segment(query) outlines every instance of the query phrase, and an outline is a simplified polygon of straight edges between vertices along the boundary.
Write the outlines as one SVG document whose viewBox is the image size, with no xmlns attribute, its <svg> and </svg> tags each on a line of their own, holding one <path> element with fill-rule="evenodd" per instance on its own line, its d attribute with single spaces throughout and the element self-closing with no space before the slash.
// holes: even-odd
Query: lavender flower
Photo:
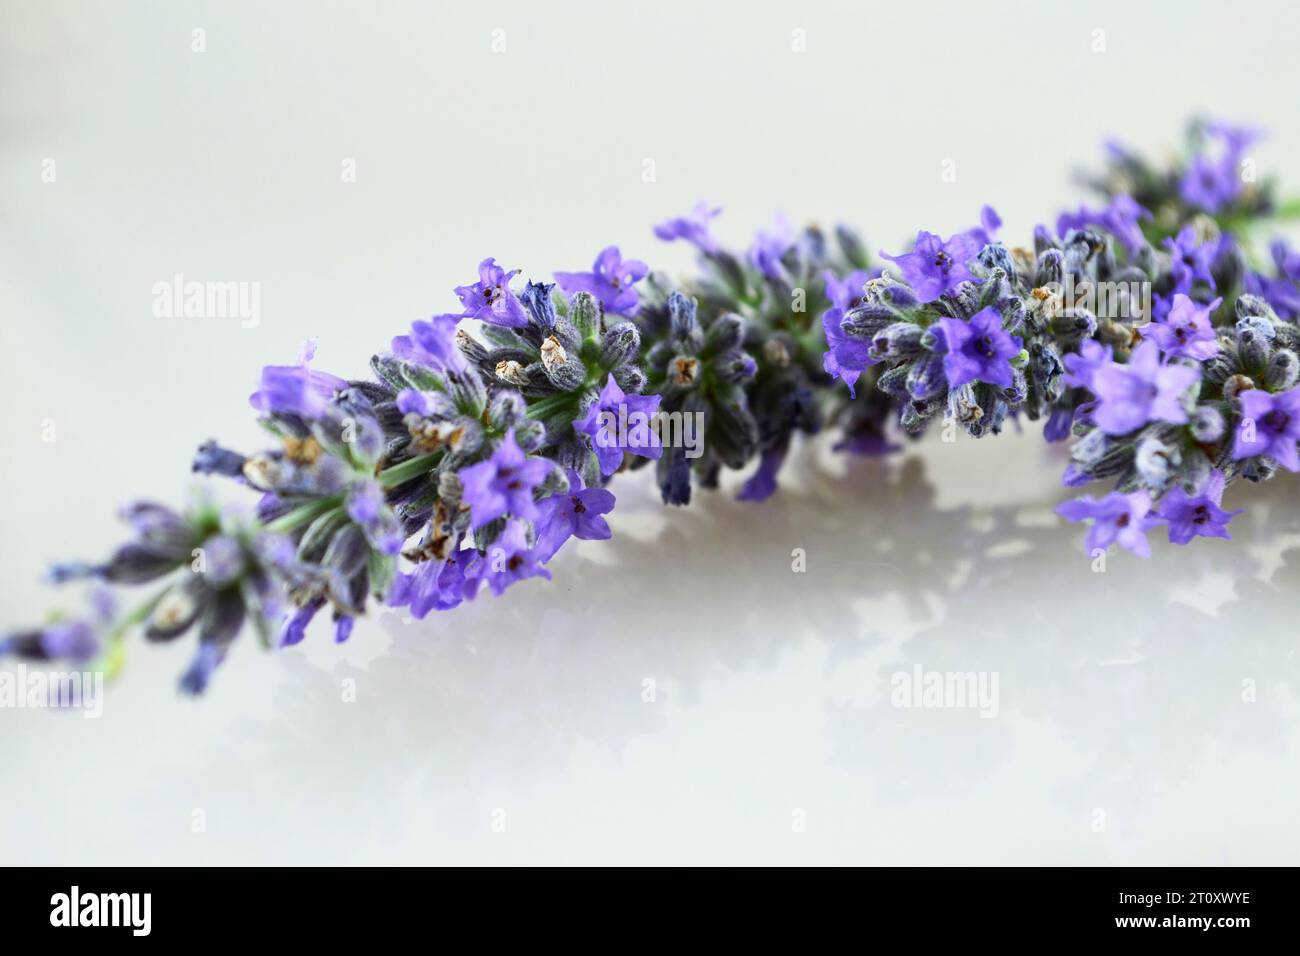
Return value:
<svg viewBox="0 0 1300 956">
<path fill-rule="evenodd" d="M 1244 283 L 1247 292 L 1260 296 L 1267 300 L 1281 317 L 1293 320 L 1300 316 L 1300 254 L 1293 251 L 1285 240 L 1278 239 L 1270 245 L 1270 252 L 1277 271 L 1277 277 L 1270 277 L 1256 271 L 1247 272 Z"/>
<path fill-rule="evenodd" d="M 8 654 L 32 660 L 70 660 L 76 662 L 87 662 L 99 655 L 115 617 L 115 602 L 111 593 L 104 589 L 95 588 L 88 595 L 89 610 L 85 615 L 58 618 L 40 628 L 14 633 L 0 638 L 0 658 Z"/>
<path fill-rule="evenodd" d="M 537 528 L 536 560 L 547 563 L 571 536 L 586 540 L 607 540 L 613 535 L 610 527 L 602 516 L 612 511 L 615 505 L 615 496 L 604 488 L 584 488 L 581 477 L 576 471 L 570 470 L 568 474 L 570 486 L 568 492 L 551 496 L 538 503 L 538 515 L 535 523 Z"/>
<path fill-rule="evenodd" d="M 1241 509 L 1229 512 L 1220 507 L 1225 485 L 1225 477 L 1222 471 L 1214 469 L 1203 491 L 1196 495 L 1190 495 L 1181 487 L 1174 487 L 1161 499 L 1154 513 L 1168 524 L 1168 535 L 1171 543 L 1185 545 L 1198 536 L 1230 539 L 1226 526 L 1234 516 L 1243 513 Z"/>
<path fill-rule="evenodd" d="M 690 214 L 665 221 L 654 228 L 654 234 L 660 239 L 666 241 L 682 239 L 696 246 L 702 253 L 713 253 L 719 249 L 719 245 L 710 233 L 709 223 L 722 212 L 721 207 L 711 207 L 707 202 L 700 200 L 694 207 Z"/>
<path fill-rule="evenodd" d="M 487 460 L 462 468 L 458 475 L 463 486 L 462 499 L 470 508 L 470 527 L 477 529 L 507 514 L 533 521 L 538 515 L 532 492 L 549 476 L 553 466 L 545 460 L 528 456 L 519 446 L 512 431 L 507 433 L 494 453 Z"/>
<path fill-rule="evenodd" d="M 487 584 L 495 596 L 499 596 L 513 583 L 533 577 L 551 578 L 550 572 L 544 568 L 538 555 L 528 544 L 526 526 L 522 520 L 511 519 L 483 560 L 477 564 L 474 572 L 478 579 Z"/>
<path fill-rule="evenodd" d="M 1127 365 L 1111 363 L 1096 370 L 1092 376 L 1092 388 L 1099 401 L 1092 417 L 1103 432 L 1112 435 L 1127 434 L 1152 421 L 1161 421 L 1179 424 L 1189 421 L 1184 397 L 1200 376 L 1196 369 L 1182 365 L 1161 363 L 1159 346 L 1154 342 L 1143 342 L 1133 352 Z"/>
<path fill-rule="evenodd" d="M 574 431 L 589 437 L 599 463 L 601 474 L 607 476 L 613 474 L 622 463 L 624 452 L 658 460 L 662 453 L 662 442 L 652 427 L 653 416 L 657 413 L 661 399 L 659 395 L 645 396 L 625 393 L 611 375 L 594 403 L 590 405 L 584 415 L 573 424 Z"/>
<path fill-rule="evenodd" d="M 607 246 L 596 256 L 591 273 L 554 272 L 554 277 L 565 293 L 588 292 L 599 301 L 607 313 L 629 315 L 636 309 L 639 303 L 639 297 L 633 286 L 647 275 L 649 270 L 645 263 L 638 260 L 623 260 L 617 246 Z"/>
<path fill-rule="evenodd" d="M 758 470 L 744 484 L 737 496 L 738 500 L 754 502 L 761 502 L 772 496 L 778 488 L 776 477 L 787 453 L 782 449 L 768 449 L 761 455 Z"/>
<path fill-rule="evenodd" d="M 389 594 L 388 603 L 395 607 L 408 607 L 415 618 L 422 619 L 432 610 L 448 610 L 458 606 L 477 589 L 478 579 L 473 577 L 466 578 L 466 569 L 476 567 L 481 557 L 473 548 L 454 550 L 444 561 L 428 561 L 420 564 L 414 572 L 399 574 Z"/>
<path fill-rule="evenodd" d="M 1219 123 L 1210 123 L 1205 128 L 1209 149 L 1203 150 L 1193 157 L 1179 185 L 1180 196 L 1185 201 L 1210 213 L 1216 213 L 1237 199 L 1244 189 L 1240 166 L 1248 148 L 1262 137 L 1256 130 Z"/>
<path fill-rule="evenodd" d="M 862 300 L 863 285 L 872 277 L 866 270 L 851 270 L 842 282 L 830 271 L 824 272 L 825 294 L 832 306 L 822 316 L 822 324 L 827 344 L 823 359 L 824 370 L 830 375 L 841 380 L 849 387 L 850 395 L 856 397 L 855 384 L 864 369 L 877 361 L 871 354 L 871 344 L 863 339 L 846 335 L 841 326 L 849 307 Z"/>
<path fill-rule="evenodd" d="M 793 243 L 793 233 L 789 221 L 782 215 L 777 217 L 775 228 L 772 232 L 758 231 L 749 252 L 749 258 L 754 267 L 767 279 L 779 281 L 786 277 L 782 260 L 791 248 Z"/>
<path fill-rule="evenodd" d="M 986 205 L 981 208 L 980 219 L 980 226 L 970 231 L 973 236 L 983 245 L 989 245 L 997 242 L 997 234 L 1004 222 L 991 206 Z"/>
<path fill-rule="evenodd" d="M 1217 338 L 1209 317 L 1221 303 L 1222 299 L 1216 299 L 1205 305 L 1200 305 L 1182 293 L 1176 293 L 1168 315 L 1162 320 L 1150 323 L 1140 329 L 1141 336 L 1156 343 L 1165 355 L 1205 361 L 1213 357 L 1219 350 Z"/>
<path fill-rule="evenodd" d="M 434 315 L 429 321 L 416 321 L 412 323 L 410 333 L 393 339 L 391 344 L 392 352 L 396 357 L 423 367 L 439 371 L 462 371 L 467 363 L 455 342 L 455 333 L 462 316 L 454 314 Z"/>
<path fill-rule="evenodd" d="M 1089 496 L 1062 503 L 1055 511 L 1070 522 L 1092 521 L 1084 546 L 1090 555 L 1100 550 L 1104 552 L 1113 542 L 1144 558 L 1151 555 L 1145 533 L 1159 522 L 1149 516 L 1151 508 L 1151 497 L 1146 491 L 1127 493 L 1113 492 L 1096 501 Z"/>
<path fill-rule="evenodd" d="M 378 481 L 368 479 L 357 483 L 349 491 L 346 502 L 346 510 L 349 517 L 362 528 L 369 543 L 379 554 L 392 556 L 399 552 L 405 538 L 392 511 L 387 507 L 382 487 Z"/>
<path fill-rule="evenodd" d="M 522 328 L 527 326 L 528 318 L 521 303 L 509 287 L 510 280 L 519 273 L 517 269 L 508 273 L 496 264 L 494 258 L 489 257 L 481 262 L 478 268 L 479 280 L 472 285 L 460 286 L 454 290 L 465 309 L 464 317 L 478 319 L 490 324 L 510 328 Z"/>
<path fill-rule="evenodd" d="M 1151 213 L 1136 202 L 1131 196 L 1121 194 L 1114 197 L 1108 205 L 1098 210 L 1083 205 L 1074 213 L 1061 213 L 1056 222 L 1057 233 L 1064 237 L 1070 230 L 1082 230 L 1091 227 L 1099 227 L 1115 235 L 1131 255 L 1147 243 L 1140 225 L 1141 221 L 1152 219 Z"/>
<path fill-rule="evenodd" d="M 1241 422 L 1236 429 L 1236 438 L 1232 456 L 1236 460 L 1265 456 L 1271 457 L 1289 471 L 1300 471 L 1300 457 L 1297 453 L 1297 443 L 1300 439 L 1300 386 L 1273 395 L 1261 389 L 1251 389 L 1240 393 Z"/>
<path fill-rule="evenodd" d="M 980 239 L 971 232 L 958 233 L 946 241 L 929 232 L 919 231 L 911 253 L 894 256 L 881 252 L 881 257 L 895 263 L 921 302 L 928 303 L 953 290 L 963 282 L 980 282 L 968 269 L 968 263 L 978 255 L 981 247 Z"/>
<path fill-rule="evenodd" d="M 947 349 L 943 359 L 943 368 L 950 387 L 955 388 L 974 381 L 980 381 L 1006 388 L 1012 385 L 1013 371 L 1009 360 L 1020 353 L 1023 341 L 1002 329 L 1002 319 L 996 308 L 989 306 L 979 311 L 967 321 L 950 318 L 941 318 L 940 323 Z"/>
<path fill-rule="evenodd" d="M 313 338 L 303 345 L 296 366 L 267 366 L 263 369 L 260 386 L 250 397 L 251 406 L 263 414 L 292 414 L 307 419 L 317 418 L 323 413 L 326 403 L 338 393 L 348 387 L 346 381 L 328 373 L 312 370 L 309 366 L 316 353 L 317 343 Z"/>
<path fill-rule="evenodd" d="M 1195 226 L 1188 225 L 1181 228 L 1174 238 L 1166 239 L 1164 244 L 1170 255 L 1170 274 L 1173 279 L 1175 289 L 1184 292 L 1189 292 L 1197 282 L 1205 283 L 1211 289 L 1217 288 L 1212 268 L 1220 246 L 1216 240 L 1202 241 Z"/>
<path fill-rule="evenodd" d="M 1095 373 L 1100 369 L 1113 363 L 1113 348 L 1091 339 L 1084 339 L 1080 344 L 1078 352 L 1065 355 L 1063 361 L 1066 371 L 1062 378 L 1063 383 L 1071 387 L 1093 390 L 1093 381 Z"/>
</svg>

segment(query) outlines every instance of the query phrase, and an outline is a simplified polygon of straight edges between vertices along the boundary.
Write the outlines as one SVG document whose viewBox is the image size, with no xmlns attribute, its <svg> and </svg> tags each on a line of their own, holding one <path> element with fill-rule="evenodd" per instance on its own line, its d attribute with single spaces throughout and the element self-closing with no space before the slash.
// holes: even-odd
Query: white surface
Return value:
<svg viewBox="0 0 1300 956">
<path fill-rule="evenodd" d="M 301 651 L 266 656 L 245 641 L 201 702 L 176 699 L 172 685 L 191 648 L 135 648 L 101 718 L 0 709 L 0 858 L 13 863 L 452 862 L 1295 863 L 1300 855 L 1295 596 L 1300 580 L 1300 520 L 1293 479 L 1230 492 L 1236 542 L 1158 548 L 1150 563 L 1122 555 L 1094 575 L 1072 529 L 1051 518 L 1061 465 L 1034 435 L 925 443 L 887 466 L 842 460 L 820 447 L 799 458 L 788 493 L 756 508 L 717 495 L 666 514 L 644 474 L 620 479 L 614 538 L 559 558 L 555 577 L 417 624 L 381 613 L 341 649 L 317 632 Z M 60 597 L 32 584 L 46 559 L 103 553 L 119 537 L 112 508 L 135 494 L 178 500 L 192 446 L 209 435 L 246 446 L 260 437 L 243 402 L 261 363 L 291 359 L 303 337 L 320 335 L 322 366 L 347 375 L 409 320 L 451 306 L 450 291 L 485 254 L 533 273 L 582 267 L 604 242 L 677 270 L 687 255 L 649 239 L 649 225 L 705 195 L 729 207 L 721 232 L 737 242 L 780 207 L 796 218 L 849 218 L 888 248 L 920 226 L 951 232 L 991 200 L 1017 237 L 1069 200 L 1068 170 L 1094 160 L 1107 133 L 1149 147 L 1172 140 L 1185 114 L 1201 108 L 1273 126 L 1260 168 L 1282 172 L 1294 150 L 1295 8 L 1278 5 L 1089 5 L 778 5 L 614 7 L 331 5 L 4 3 L 1 66 L 0 370 L 7 382 L 0 531 L 0 625 L 32 621 Z M 262 324 L 153 318 L 151 285 L 179 271 L 195 278 L 261 282 Z M 890 675 L 912 668 L 998 673 L 999 715 L 890 707 Z M 958 182 L 940 184 L 939 162 L 957 159 Z M 359 181 L 339 183 L 339 163 L 355 157 Z M 208 52 L 190 52 L 192 28 L 207 29 Z M 791 30 L 807 30 L 807 54 L 791 53 Z M 807 550 L 807 574 L 790 572 L 794 547 Z M 57 160 L 58 182 L 40 182 L 44 158 Z M 506 30 L 506 53 L 490 53 L 492 29 Z M 1107 30 L 1107 53 L 1090 52 L 1095 27 Z M 40 442 L 44 419 L 56 421 L 58 441 Z M 657 183 L 642 182 L 643 159 L 656 160 Z"/>
</svg>

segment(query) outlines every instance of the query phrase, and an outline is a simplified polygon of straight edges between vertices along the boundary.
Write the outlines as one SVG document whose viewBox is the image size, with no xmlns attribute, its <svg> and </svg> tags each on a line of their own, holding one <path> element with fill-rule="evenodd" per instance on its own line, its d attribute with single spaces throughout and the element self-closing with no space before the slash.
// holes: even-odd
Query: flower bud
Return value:
<svg viewBox="0 0 1300 956">
<path fill-rule="evenodd" d="M 1167 445 L 1153 435 L 1147 435 L 1138 442 L 1134 463 L 1135 468 L 1146 484 L 1155 489 L 1163 489 L 1181 463 L 1182 458 L 1180 450 L 1175 446 Z"/>
<path fill-rule="evenodd" d="M 519 297 L 532 321 L 543 334 L 549 334 L 556 324 L 556 314 L 555 305 L 552 299 L 552 290 L 556 287 L 552 284 L 529 282 Z"/>
<path fill-rule="evenodd" d="M 489 349 L 463 329 L 458 328 L 454 335 L 454 342 L 456 346 L 469 362 L 475 365 L 482 365 L 487 359 Z"/>
<path fill-rule="evenodd" d="M 947 380 L 944 374 L 944 362 L 942 356 L 933 354 L 920 357 L 910 365 L 906 380 L 906 386 L 909 394 L 913 399 L 922 401 L 939 396 L 947 390 Z"/>
<path fill-rule="evenodd" d="M 714 360 L 713 367 L 718 378 L 722 381 L 730 383 L 740 383 L 750 381 L 757 373 L 757 362 L 747 353 L 736 349 L 723 353 Z"/>
<path fill-rule="evenodd" d="M 870 304 L 850 309 L 845 315 L 840 324 L 841 329 L 845 334 L 855 338 L 871 339 L 879 332 L 898 319 L 897 313 L 888 307 L 877 304 Z"/>
<path fill-rule="evenodd" d="M 1237 345 L 1241 366 L 1247 371 L 1254 374 L 1263 370 L 1268 362 L 1271 349 L 1271 342 L 1254 327 L 1239 325 L 1237 333 Z"/>
<path fill-rule="evenodd" d="M 1255 382 L 1248 375 L 1236 374 L 1229 377 L 1222 385 L 1222 391 L 1225 398 L 1231 401 L 1243 392 L 1256 387 Z"/>
<path fill-rule="evenodd" d="M 896 322 L 882 330 L 872 339 L 871 352 L 873 357 L 889 360 L 899 360 L 911 358 L 923 351 L 921 342 L 924 331 L 920 326 L 910 322 Z"/>
<path fill-rule="evenodd" d="M 844 258 L 852 268 L 865 270 L 869 263 L 869 257 L 859 235 L 849 226 L 838 223 L 835 227 L 835 236 Z"/>
<path fill-rule="evenodd" d="M 644 389 L 646 382 L 646 376 L 638 366 L 633 364 L 628 364 L 614 369 L 611 373 L 615 380 L 623 391 L 630 394 L 638 394 Z"/>
<path fill-rule="evenodd" d="M 907 380 L 910 369 L 908 365 L 899 365 L 881 374 L 877 381 L 876 387 L 883 393 L 892 397 L 901 399 L 908 397 Z"/>
<path fill-rule="evenodd" d="M 1058 286 L 1062 284 L 1064 276 L 1064 258 L 1062 252 L 1054 247 L 1040 253 L 1034 283 L 1035 287 L 1044 287 L 1054 285 Z"/>
<path fill-rule="evenodd" d="M 765 360 L 776 367 L 782 369 L 788 367 L 791 361 L 791 355 L 786 343 L 779 337 L 774 336 L 766 340 L 763 347 Z"/>
<path fill-rule="evenodd" d="M 523 396 L 514 390 L 502 389 L 493 396 L 489 408 L 489 423 L 497 430 L 504 431 L 515 426 L 525 419 L 527 411 L 527 406 Z"/>
<path fill-rule="evenodd" d="M 541 361 L 548 379 L 559 391 L 570 391 L 581 386 L 586 379 L 586 367 L 576 355 L 568 354 L 556 336 L 549 336 L 541 345 Z"/>
<path fill-rule="evenodd" d="M 727 313 L 718 317 L 705 333 L 704 347 L 706 352 L 711 355 L 737 348 L 741 345 L 744 337 L 745 325 L 742 317 L 733 313 Z"/>
<path fill-rule="evenodd" d="M 1264 374 L 1264 384 L 1271 392 L 1284 391 L 1292 388 L 1300 377 L 1300 359 L 1295 352 L 1289 349 L 1280 349 L 1274 353 L 1269 361 Z"/>
<path fill-rule="evenodd" d="M 668 377 L 671 384 L 679 388 L 687 388 L 692 387 L 697 383 L 700 372 L 700 364 L 698 359 L 693 356 L 685 355 L 679 355 L 670 362 L 668 368 Z"/>
<path fill-rule="evenodd" d="M 214 441 L 209 440 L 201 445 L 196 452 L 192 462 L 192 472 L 208 475 L 213 474 L 231 477 L 239 477 L 242 473 L 245 456 L 218 446 Z"/>
<path fill-rule="evenodd" d="M 1202 405 L 1196 408 L 1191 415 L 1188 427 L 1194 438 L 1200 443 L 1210 443 L 1217 442 L 1223 436 L 1225 429 L 1225 422 L 1222 414 L 1214 406 Z"/>
<path fill-rule="evenodd" d="M 595 336 L 599 327 L 602 313 L 600 303 L 588 292 L 578 292 L 573 295 L 570 301 L 570 308 L 569 317 L 575 328 L 579 339 L 586 339 Z"/>
<path fill-rule="evenodd" d="M 602 368 L 609 369 L 616 368 L 634 360 L 640 348 L 640 333 L 636 326 L 630 322 L 620 322 L 607 328 L 602 340 L 599 362 Z"/>
<path fill-rule="evenodd" d="M 1270 304 L 1263 297 L 1253 294 L 1247 293 L 1239 296 L 1236 301 L 1234 311 L 1239 320 L 1252 316 L 1262 317 L 1271 322 L 1277 322 L 1278 318 Z"/>
<path fill-rule="evenodd" d="M 679 292 L 673 292 L 668 299 L 668 306 L 670 322 L 670 333 L 673 338 L 683 341 L 691 339 L 697 332 L 697 322 L 696 318 L 697 308 L 695 302 Z"/>
</svg>

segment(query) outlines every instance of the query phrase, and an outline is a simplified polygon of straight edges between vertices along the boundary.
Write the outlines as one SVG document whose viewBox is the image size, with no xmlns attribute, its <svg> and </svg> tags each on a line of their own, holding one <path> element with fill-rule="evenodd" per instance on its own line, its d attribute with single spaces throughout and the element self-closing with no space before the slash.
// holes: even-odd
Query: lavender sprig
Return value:
<svg viewBox="0 0 1300 956">
<path fill-rule="evenodd" d="M 722 470 L 756 466 L 739 495 L 754 502 L 772 495 L 795 436 L 836 427 L 843 451 L 884 455 L 940 421 L 976 437 L 999 433 L 1009 420 L 1041 422 L 1048 441 L 1072 440 L 1066 486 L 1108 482 L 1114 490 L 1061 505 L 1063 518 L 1091 522 L 1086 544 L 1094 557 L 1114 543 L 1146 556 L 1148 531 L 1163 526 L 1174 543 L 1229 535 L 1223 492 L 1237 477 L 1256 482 L 1300 466 L 1300 255 L 1275 242 L 1268 272 L 1252 266 L 1248 230 L 1277 209 L 1271 184 L 1245 180 L 1238 170 L 1257 133 L 1217 123 L 1195 123 L 1184 159 L 1165 169 L 1114 146 L 1106 172 L 1090 180 L 1104 198 L 1036 229 L 1032 249 L 1005 246 L 996 213 L 986 206 L 977 225 L 946 239 L 922 230 L 909 249 L 873 259 L 850 228 L 763 231 L 745 252 L 728 251 L 711 233 L 720 210 L 705 204 L 654 229 L 659 239 L 690 242 L 699 253 L 699 272 L 680 286 L 609 245 L 597 254 L 590 272 L 555 272 L 555 283 L 527 281 L 485 258 L 475 281 L 454 289 L 462 310 L 416 322 L 371 361 L 373 380 L 348 380 L 313 367 L 312 343 L 292 365 L 266 367 L 250 402 L 275 443 L 251 454 L 204 442 L 193 459 L 194 472 L 228 478 L 260 494 L 250 515 L 222 511 L 202 498 L 185 512 L 141 501 L 122 512 L 135 535 L 104 562 L 58 565 L 54 580 L 94 579 L 110 586 L 155 585 L 150 597 L 123 615 L 98 591 L 90 613 L 8 636 L 0 650 L 39 660 L 117 658 L 126 632 L 138 627 L 151 642 L 198 632 L 198 649 L 180 684 L 200 693 L 247 623 L 268 647 L 297 644 L 320 614 L 329 613 L 336 641 L 346 641 L 373 599 L 423 617 L 534 577 L 551 578 L 547 565 L 570 539 L 609 539 L 613 475 L 653 463 L 665 503 L 687 504 L 695 487 L 715 488 Z"/>
</svg>

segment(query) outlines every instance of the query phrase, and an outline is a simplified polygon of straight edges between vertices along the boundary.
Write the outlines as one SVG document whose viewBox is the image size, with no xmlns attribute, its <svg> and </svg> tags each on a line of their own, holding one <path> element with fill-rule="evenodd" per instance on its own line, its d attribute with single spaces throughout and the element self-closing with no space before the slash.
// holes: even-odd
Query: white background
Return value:
<svg viewBox="0 0 1300 956">
<path fill-rule="evenodd" d="M 1300 581 L 1300 522 L 1293 478 L 1230 492 L 1236 542 L 1157 547 L 1150 563 L 1120 554 L 1102 576 L 1090 572 L 1077 529 L 1056 521 L 1061 459 L 1029 435 L 917 445 L 889 464 L 848 462 L 817 445 L 789 469 L 787 492 L 758 507 L 704 494 L 692 508 L 665 512 L 644 473 L 619 479 L 614 540 L 565 551 L 554 577 L 419 623 L 381 611 L 340 648 L 319 630 L 299 650 L 267 655 L 243 640 L 203 700 L 178 699 L 173 685 L 193 646 L 133 647 L 101 717 L 0 709 L 0 859 L 14 863 L 458 862 L 1295 863 L 1300 855 L 1295 594 Z M 652 240 L 650 225 L 705 197 L 727 206 L 718 232 L 738 245 L 780 209 L 797 221 L 847 219 L 892 252 L 920 227 L 951 233 L 992 202 L 1015 242 L 1080 196 L 1069 183 L 1112 133 L 1149 151 L 1174 142 L 1186 116 L 1202 110 L 1271 127 L 1258 164 L 1299 190 L 1294 4 L 774 3 L 715 4 L 82 3 L 2 1 L 0 15 L 0 372 L 3 378 L 0 628 L 29 622 L 75 596 L 37 586 L 47 560 L 102 555 L 121 537 L 113 508 L 136 495 L 181 501 L 192 447 L 207 436 L 250 449 L 261 439 L 245 400 L 263 363 L 291 361 L 303 338 L 320 336 L 320 367 L 352 375 L 411 320 L 447 310 L 484 255 L 534 276 L 584 268 L 604 243 L 679 273 L 690 255 Z M 153 317 L 151 286 L 174 275 L 261 283 L 262 324 Z M 999 674 L 999 715 L 890 707 L 890 675 L 916 666 Z M 794 547 L 808 552 L 807 574 L 790 573 Z M 940 182 L 943 160 L 956 160 L 957 182 Z M 193 29 L 206 30 L 207 52 L 191 51 Z M 41 182 L 43 160 L 55 159 L 57 182 Z M 339 181 L 350 157 L 358 182 Z"/>
</svg>

